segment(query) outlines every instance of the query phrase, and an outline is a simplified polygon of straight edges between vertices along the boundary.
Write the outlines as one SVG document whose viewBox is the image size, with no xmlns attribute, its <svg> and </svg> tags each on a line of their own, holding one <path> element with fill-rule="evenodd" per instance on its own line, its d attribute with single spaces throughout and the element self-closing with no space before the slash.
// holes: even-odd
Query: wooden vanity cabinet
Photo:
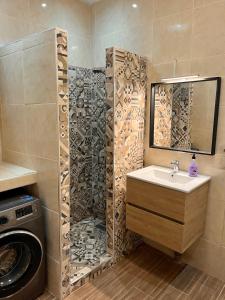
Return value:
<svg viewBox="0 0 225 300">
<path fill-rule="evenodd" d="M 188 249 L 202 234 L 204 230 L 205 216 L 205 212 L 207 203 L 208 187 L 208 182 L 189 193 L 186 193 L 163 187 L 136 179 L 127 176 L 127 184 L 126 225 L 128 229 L 141 235 L 166 247 L 179 253 L 182 253 Z"/>
</svg>

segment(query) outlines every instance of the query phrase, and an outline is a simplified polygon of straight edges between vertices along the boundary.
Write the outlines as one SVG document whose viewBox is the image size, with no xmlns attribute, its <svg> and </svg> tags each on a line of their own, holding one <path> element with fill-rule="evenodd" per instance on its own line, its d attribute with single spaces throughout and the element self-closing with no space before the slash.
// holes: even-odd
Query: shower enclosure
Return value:
<svg viewBox="0 0 225 300">
<path fill-rule="evenodd" d="M 68 147 L 64 165 L 62 180 L 64 175 L 68 175 L 70 184 L 65 186 L 62 190 L 61 206 L 62 210 L 61 222 L 62 252 L 62 296 L 66 296 L 93 278 L 99 275 L 113 263 L 120 259 L 123 254 L 128 252 L 134 248 L 139 239 L 134 233 L 127 231 L 126 226 L 126 174 L 143 166 L 144 123 L 146 91 L 146 61 L 142 57 L 124 50 L 115 48 L 111 48 L 106 50 L 106 68 L 90 69 L 72 66 L 62 69 L 63 64 L 59 63 L 59 69 L 63 70 L 62 95 L 65 102 L 62 109 L 69 124 L 69 138 L 67 135 Z M 58 48 L 64 59 L 67 55 L 66 44 L 62 43 Z M 60 119 L 60 127 L 64 128 L 64 119 Z M 69 98 L 67 93 L 69 89 Z"/>
<path fill-rule="evenodd" d="M 106 112 L 105 69 L 89 69 L 69 66 L 69 116 L 70 138 L 70 238 L 71 242 L 70 253 L 70 257 L 72 268 L 72 281 L 75 281 L 81 277 L 91 272 L 91 270 L 99 265 L 106 255 L 106 155 Z"/>
</svg>

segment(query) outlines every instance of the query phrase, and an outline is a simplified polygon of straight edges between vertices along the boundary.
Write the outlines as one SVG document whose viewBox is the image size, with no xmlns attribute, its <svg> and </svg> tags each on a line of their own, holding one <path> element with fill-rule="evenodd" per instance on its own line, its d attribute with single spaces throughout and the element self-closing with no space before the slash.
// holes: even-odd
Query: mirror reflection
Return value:
<svg viewBox="0 0 225 300">
<path fill-rule="evenodd" d="M 216 128 L 218 116 L 219 91 L 220 83 L 220 78 L 210 78 L 199 81 L 164 83 L 158 83 L 152 84 L 151 126 L 150 147 L 162 148 L 182 151 L 203 153 L 208 154 L 214 154 L 215 150 L 216 136 Z"/>
</svg>

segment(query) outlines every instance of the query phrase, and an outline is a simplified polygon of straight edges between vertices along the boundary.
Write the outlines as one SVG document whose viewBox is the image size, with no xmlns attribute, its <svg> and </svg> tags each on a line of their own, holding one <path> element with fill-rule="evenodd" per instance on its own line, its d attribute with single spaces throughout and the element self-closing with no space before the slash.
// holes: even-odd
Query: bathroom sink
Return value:
<svg viewBox="0 0 225 300">
<path fill-rule="evenodd" d="M 167 171 L 162 170 L 154 169 L 151 171 L 153 172 L 153 176 L 156 178 L 168 181 L 174 183 L 181 184 L 185 184 L 190 182 L 195 178 L 187 176 L 180 173 L 173 173 L 166 170 Z"/>
<path fill-rule="evenodd" d="M 191 192 L 195 189 L 207 182 L 212 178 L 209 176 L 200 175 L 197 177 L 190 177 L 187 172 L 181 171 L 176 172 L 178 173 L 173 173 L 172 169 L 152 165 L 151 166 L 134 171 L 127 174 L 128 177 L 133 178 L 154 184 L 164 187 L 176 190 L 187 193 Z"/>
</svg>

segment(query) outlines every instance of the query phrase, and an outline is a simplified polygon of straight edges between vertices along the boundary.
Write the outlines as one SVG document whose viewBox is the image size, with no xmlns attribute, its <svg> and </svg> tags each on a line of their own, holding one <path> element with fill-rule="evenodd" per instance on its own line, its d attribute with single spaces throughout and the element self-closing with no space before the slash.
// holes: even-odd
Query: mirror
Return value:
<svg viewBox="0 0 225 300">
<path fill-rule="evenodd" d="M 215 154 L 217 126 L 220 94 L 221 77 L 213 77 L 180 82 L 172 82 L 152 83 L 151 109 L 150 128 L 150 147 L 170 150 L 199 153 L 211 155 Z"/>
</svg>

